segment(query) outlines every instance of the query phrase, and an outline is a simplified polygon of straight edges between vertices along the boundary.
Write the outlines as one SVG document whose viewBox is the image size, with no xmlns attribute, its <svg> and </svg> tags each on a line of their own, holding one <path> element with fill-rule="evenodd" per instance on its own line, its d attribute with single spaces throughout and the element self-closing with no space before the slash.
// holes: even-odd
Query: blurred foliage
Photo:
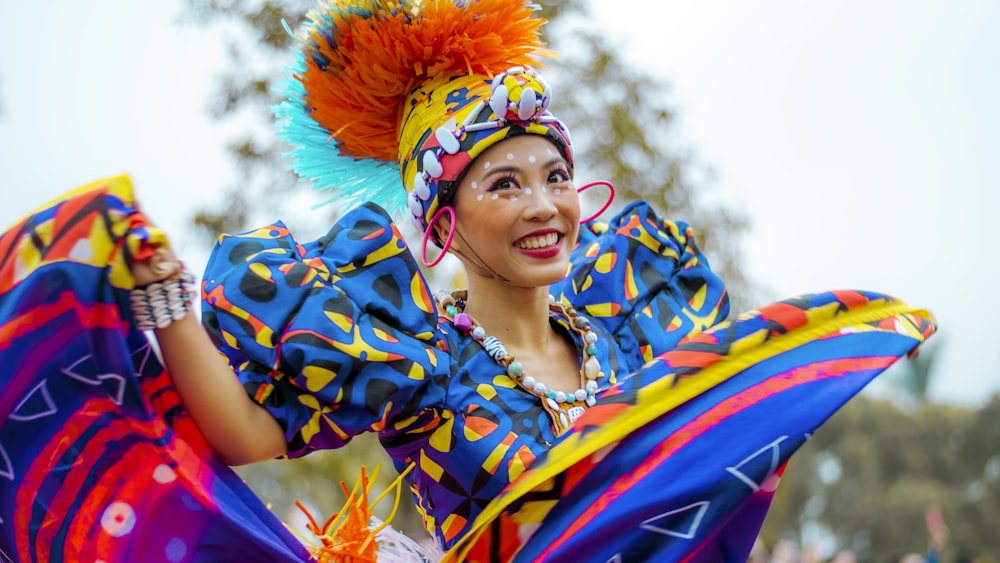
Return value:
<svg viewBox="0 0 1000 563">
<path fill-rule="evenodd" d="M 808 528 L 818 525 L 831 535 L 838 547 L 852 549 L 864 561 L 888 561 L 893 554 L 925 551 L 929 542 L 925 511 L 932 507 L 939 507 L 948 530 L 942 561 L 960 561 L 972 554 L 1000 555 L 1000 536 L 997 532 L 1000 521 L 1000 393 L 975 410 L 924 401 L 909 409 L 889 402 L 862 397 L 856 398 L 822 426 L 793 458 L 783 478 L 761 535 L 769 546 L 783 538 L 806 544 L 810 542 Z"/>
</svg>

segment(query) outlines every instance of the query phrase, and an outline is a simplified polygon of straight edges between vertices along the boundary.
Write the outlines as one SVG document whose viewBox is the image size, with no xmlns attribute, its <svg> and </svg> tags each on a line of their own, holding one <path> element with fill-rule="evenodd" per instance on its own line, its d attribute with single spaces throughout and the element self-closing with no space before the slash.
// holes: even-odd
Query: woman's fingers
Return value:
<svg viewBox="0 0 1000 563">
<path fill-rule="evenodd" d="M 137 287 L 148 285 L 180 274 L 182 270 L 182 266 L 173 251 L 163 247 L 159 247 L 151 258 L 134 264 L 132 268 L 133 276 Z"/>
</svg>

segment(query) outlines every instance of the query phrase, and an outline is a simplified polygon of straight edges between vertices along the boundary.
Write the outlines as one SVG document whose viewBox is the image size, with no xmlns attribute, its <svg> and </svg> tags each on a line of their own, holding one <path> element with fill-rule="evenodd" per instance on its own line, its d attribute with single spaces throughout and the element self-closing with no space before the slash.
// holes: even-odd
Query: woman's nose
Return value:
<svg viewBox="0 0 1000 563">
<path fill-rule="evenodd" d="M 526 213 L 530 218 L 547 219 L 553 216 L 558 212 L 558 208 L 552 198 L 555 194 L 550 190 L 545 187 L 537 187 L 535 188 L 529 188 L 531 193 L 526 193 L 527 199 L 530 203 L 527 206 Z"/>
</svg>

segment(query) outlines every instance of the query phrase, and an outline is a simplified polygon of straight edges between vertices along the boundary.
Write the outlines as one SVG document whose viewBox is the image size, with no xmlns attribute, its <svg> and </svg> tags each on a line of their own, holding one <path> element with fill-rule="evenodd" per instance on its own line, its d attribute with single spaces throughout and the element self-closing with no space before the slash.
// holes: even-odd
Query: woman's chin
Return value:
<svg viewBox="0 0 1000 563">
<path fill-rule="evenodd" d="M 514 285 L 529 287 L 547 287 L 557 283 L 564 279 L 568 270 L 569 262 L 568 257 L 564 259 L 552 259 L 543 264 L 534 264 L 526 265 L 514 272 L 512 276 L 508 276 L 512 283 L 518 280 L 523 283 L 514 283 Z"/>
</svg>

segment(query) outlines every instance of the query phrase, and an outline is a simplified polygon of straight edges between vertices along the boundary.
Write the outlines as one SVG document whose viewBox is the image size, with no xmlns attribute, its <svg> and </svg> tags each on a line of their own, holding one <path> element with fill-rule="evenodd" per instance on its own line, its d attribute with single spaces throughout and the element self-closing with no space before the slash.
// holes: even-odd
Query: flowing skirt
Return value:
<svg viewBox="0 0 1000 563">
<path fill-rule="evenodd" d="M 149 340 L 131 322 L 127 295 L 133 284 L 129 266 L 166 241 L 140 212 L 127 176 L 87 185 L 27 216 L 0 236 L 0 561 L 308 561 L 309 552 L 228 467 L 217 460 L 185 413 Z M 745 561 L 786 462 L 817 427 L 876 375 L 917 346 L 935 330 L 931 316 L 884 295 L 856 290 L 802 296 L 739 316 L 661 356 L 606 393 L 559 442 L 486 507 L 469 534 L 444 556 L 450 561 Z"/>
</svg>

